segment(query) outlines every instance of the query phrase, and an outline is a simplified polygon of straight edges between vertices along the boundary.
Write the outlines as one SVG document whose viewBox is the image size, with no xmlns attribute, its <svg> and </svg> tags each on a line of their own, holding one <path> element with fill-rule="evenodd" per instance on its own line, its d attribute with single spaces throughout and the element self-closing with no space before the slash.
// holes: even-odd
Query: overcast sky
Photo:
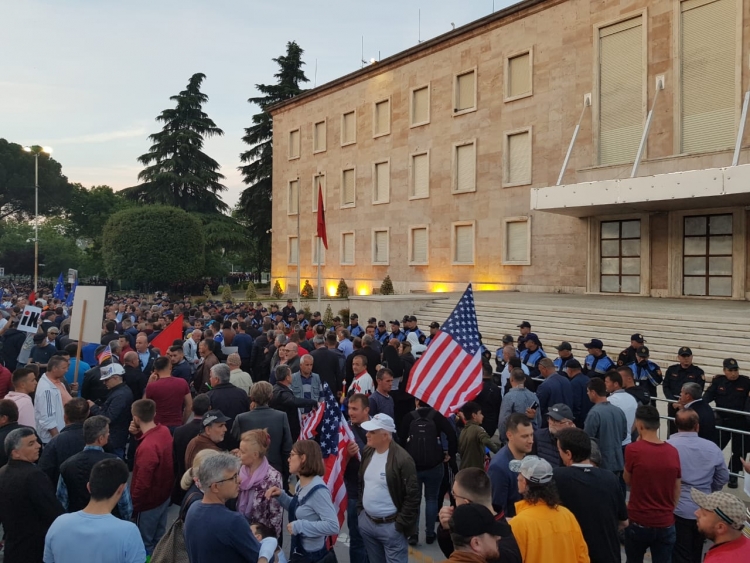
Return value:
<svg viewBox="0 0 750 563">
<path fill-rule="evenodd" d="M 491 13 L 493 0 L 372 0 L 92 0 L 3 0 L 0 4 L 0 19 L 3 23 L 0 46 L 0 137 L 16 143 L 50 145 L 69 180 L 88 186 L 106 184 L 118 189 L 136 184 L 141 167 L 136 159 L 151 146 L 146 136 L 160 129 L 154 118 L 173 103 L 168 98 L 182 90 L 193 73 L 203 72 L 207 77 L 202 90 L 211 98 L 204 109 L 226 135 L 207 141 L 205 151 L 220 163 L 228 190 L 222 197 L 233 206 L 244 186 L 237 170 L 240 152 L 247 149 L 240 139 L 258 108 L 245 101 L 256 94 L 255 83 L 272 83 L 276 65 L 270 60 L 284 53 L 286 42 L 295 39 L 305 51 L 306 72 L 312 88 L 317 60 L 317 85 L 322 84 L 359 68 L 362 35 L 365 59 L 380 56 L 384 58 L 417 44 L 421 9 L 421 40 L 428 39 Z M 494 0 L 495 10 L 514 3 L 510 0 Z"/>
</svg>

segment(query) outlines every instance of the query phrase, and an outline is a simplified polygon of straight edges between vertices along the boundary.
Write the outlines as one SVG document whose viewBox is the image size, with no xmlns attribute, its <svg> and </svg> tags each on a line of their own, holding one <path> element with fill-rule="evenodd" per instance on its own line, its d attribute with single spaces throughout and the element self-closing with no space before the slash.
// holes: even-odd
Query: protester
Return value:
<svg viewBox="0 0 750 563">
<path fill-rule="evenodd" d="M 738 563 L 750 560 L 750 539 L 744 536 L 742 530 L 745 524 L 745 515 L 744 504 L 736 497 L 730 494 L 722 492 L 715 492 L 708 495 L 692 488 L 691 498 L 698 507 L 696 513 L 698 530 L 709 540 L 714 543 L 706 555 L 704 563 Z"/>
<path fill-rule="evenodd" d="M 619 475 L 622 473 L 624 467 L 623 450 L 622 444 L 626 437 L 628 432 L 626 416 L 622 409 L 607 400 L 606 384 L 601 378 L 595 377 L 590 380 L 587 386 L 589 398 L 593 405 L 586 418 L 583 428 L 590 437 L 596 439 L 602 453 L 602 468 L 612 471 Z"/>
<path fill-rule="evenodd" d="M 369 398 L 363 394 L 355 394 L 349 398 L 347 408 L 349 423 L 354 439 L 347 446 L 349 457 L 343 478 L 347 494 L 347 523 L 349 534 L 349 556 L 351 561 L 367 563 L 367 554 L 362 536 L 359 529 L 357 505 L 359 497 L 359 484 L 360 456 L 365 447 L 367 439 L 365 430 L 361 428 L 362 423 L 370 420 L 369 409 Z"/>
<path fill-rule="evenodd" d="M 553 468 L 559 467 L 563 464 L 557 446 L 557 434 L 565 428 L 575 427 L 573 410 L 567 405 L 562 403 L 552 405 L 547 412 L 548 427 L 534 431 L 534 443 L 531 453 L 548 461 Z"/>
<path fill-rule="evenodd" d="M 204 495 L 197 481 L 198 470 L 203 461 L 209 457 L 222 453 L 215 450 L 206 449 L 199 452 L 195 455 L 192 466 L 180 477 L 179 486 L 184 492 L 184 496 L 181 502 L 180 517 L 184 520 L 188 510 L 193 503 L 198 502 L 202 499 Z"/>
<path fill-rule="evenodd" d="M 498 541 L 501 537 L 503 529 L 502 524 L 496 520 L 488 508 L 479 504 L 465 504 L 457 507 L 449 523 L 454 549 L 446 562 L 469 563 L 484 563 L 499 559 Z"/>
<path fill-rule="evenodd" d="M 202 420 L 204 416 L 210 409 L 210 402 L 206 394 L 200 394 L 193 399 L 192 408 L 193 418 L 185 424 L 175 429 L 173 433 L 173 455 L 175 463 L 175 471 L 178 478 L 178 486 L 179 484 L 179 479 L 185 472 L 188 468 L 185 464 L 185 455 L 188 445 L 194 438 L 200 434 L 202 427 Z M 183 496 L 179 487 L 175 487 L 173 495 L 173 501 L 176 505 L 181 503 Z"/>
<path fill-rule="evenodd" d="M 523 413 L 514 413 L 508 419 L 506 437 L 508 442 L 491 460 L 488 470 L 488 474 L 492 483 L 493 497 L 492 501 L 493 509 L 499 513 L 503 513 L 509 518 L 515 516 L 516 512 L 515 503 L 522 498 L 518 488 L 518 479 L 515 473 L 511 472 L 509 466 L 511 460 L 521 460 L 532 451 L 533 443 L 533 429 L 530 419 Z"/>
<path fill-rule="evenodd" d="M 499 437 L 502 443 L 507 443 L 507 422 L 511 415 L 515 413 L 522 413 L 527 416 L 532 413 L 530 420 L 534 430 L 541 428 L 541 412 L 539 408 L 539 403 L 536 394 L 526 388 L 527 375 L 521 368 L 513 368 L 509 377 L 509 381 L 510 389 L 505 392 L 501 405 L 498 422 Z"/>
<path fill-rule="evenodd" d="M 374 391 L 369 397 L 370 417 L 380 413 L 386 414 L 395 420 L 395 404 L 391 392 L 394 380 L 393 371 L 388 368 L 381 368 L 377 370 L 375 383 L 376 387 Z"/>
<path fill-rule="evenodd" d="M 17 404 L 13 401 L 8 399 L 2 399 L 0 402 L 0 467 L 5 466 L 8 461 L 8 457 L 4 447 L 4 441 L 7 435 L 14 430 L 23 426 L 18 423 L 19 416 Z"/>
<path fill-rule="evenodd" d="M 230 369 L 230 383 L 244 391 L 247 396 L 253 384 L 250 374 L 241 369 L 242 360 L 239 354 L 233 353 L 228 355 L 226 362 Z M 241 333 L 236 336 L 250 336 Z M 238 339 L 235 336 L 235 341 Z"/>
<path fill-rule="evenodd" d="M 210 382 L 212 389 L 207 393 L 213 410 L 219 410 L 228 418 L 226 422 L 227 434 L 221 444 L 222 449 L 229 450 L 236 449 L 239 442 L 232 437 L 230 432 L 235 418 L 249 410 L 249 400 L 247 392 L 230 383 L 230 367 L 226 364 L 218 364 L 210 369 Z"/>
<path fill-rule="evenodd" d="M 185 423 L 190 417 L 192 402 L 192 397 L 189 386 L 185 380 L 171 375 L 171 364 L 168 356 L 159 356 L 153 362 L 153 370 L 143 397 L 152 400 L 156 405 L 156 423 L 167 427 L 171 431 Z"/>
<path fill-rule="evenodd" d="M 134 401 L 132 390 L 123 380 L 124 368 L 118 364 L 113 363 L 101 369 L 101 378 L 109 391 L 103 405 L 97 405 L 89 401 L 91 414 L 105 416 L 110 422 L 110 429 L 109 445 L 113 452 L 121 459 L 125 460 L 125 451 L 128 441 L 128 431 L 131 419 L 131 408 Z"/>
<path fill-rule="evenodd" d="M 226 424 L 229 419 L 219 410 L 211 410 L 206 412 L 201 421 L 201 430 L 198 435 L 191 440 L 188 445 L 185 452 L 185 467 L 191 467 L 195 456 L 199 452 L 206 449 L 218 451 L 225 451 L 218 445 L 223 441 L 227 431 Z"/>
<path fill-rule="evenodd" d="M 461 409 L 465 424 L 458 441 L 458 448 L 461 458 L 460 469 L 465 469 L 471 467 L 484 468 L 485 454 L 485 448 L 490 449 L 494 454 L 501 448 L 501 444 L 492 440 L 482 426 L 483 416 L 480 405 L 476 402 L 470 401 L 465 404 Z"/>
<path fill-rule="evenodd" d="M 286 414 L 293 442 L 299 438 L 301 425 L 300 427 L 299 409 L 309 407 L 313 408 L 318 406 L 318 402 L 312 399 L 300 398 L 296 397 L 291 389 L 292 373 L 289 366 L 282 364 L 276 367 L 275 373 L 276 383 L 273 387 L 273 397 L 269 406 Z"/>
<path fill-rule="evenodd" d="M 58 434 L 65 426 L 63 407 L 72 397 L 60 380 L 64 377 L 67 365 L 62 369 L 64 361 L 60 356 L 51 357 L 48 373 L 41 376 L 35 394 L 34 408 L 37 429 L 43 445 L 48 444 L 52 438 Z"/>
<path fill-rule="evenodd" d="M 57 483 L 61 464 L 65 461 L 82 450 L 85 444 L 83 429 L 84 422 L 89 415 L 89 405 L 84 399 L 76 398 L 68 402 L 64 407 L 64 418 L 66 425 L 59 434 L 51 439 L 42 452 L 38 464 L 39 468 L 46 473 L 54 487 Z"/>
<path fill-rule="evenodd" d="M 18 423 L 23 426 L 36 427 L 34 408 L 30 395 L 35 392 L 38 383 L 33 371 L 27 368 L 17 368 L 12 375 L 12 382 L 13 390 L 9 391 L 5 398 L 14 401 L 18 408 Z"/>
</svg>

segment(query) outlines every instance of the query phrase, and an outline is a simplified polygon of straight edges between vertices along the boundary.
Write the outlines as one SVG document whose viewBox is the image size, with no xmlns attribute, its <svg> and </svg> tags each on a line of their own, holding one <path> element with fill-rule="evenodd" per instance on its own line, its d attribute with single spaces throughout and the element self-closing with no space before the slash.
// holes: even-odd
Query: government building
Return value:
<svg viewBox="0 0 750 563">
<path fill-rule="evenodd" d="M 297 277 L 317 287 L 317 264 L 320 260 L 325 295 L 331 294 L 342 277 L 354 295 L 376 294 L 385 275 L 390 275 L 397 293 L 461 291 L 470 280 L 476 289 L 679 297 L 685 296 L 745 300 L 750 296 L 747 223 L 750 200 L 750 163 L 745 125 L 750 74 L 750 41 L 744 38 L 750 15 L 742 0 L 526 0 L 316 88 L 272 108 L 274 137 L 272 281 L 278 280 L 286 293 L 297 294 Z M 318 185 L 322 188 L 329 250 L 316 252 Z"/>
</svg>

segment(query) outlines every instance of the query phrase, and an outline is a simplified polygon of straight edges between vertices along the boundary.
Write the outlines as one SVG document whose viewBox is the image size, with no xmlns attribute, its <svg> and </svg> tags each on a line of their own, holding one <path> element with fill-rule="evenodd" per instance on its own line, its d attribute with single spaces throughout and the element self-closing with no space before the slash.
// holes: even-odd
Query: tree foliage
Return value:
<svg viewBox="0 0 750 563">
<path fill-rule="evenodd" d="M 341 298 L 345 299 L 349 297 L 349 289 L 347 284 L 343 278 L 341 278 L 337 286 L 336 295 Z"/>
<path fill-rule="evenodd" d="M 144 183 L 124 190 L 127 198 L 144 203 L 170 205 L 189 211 L 216 213 L 228 211 L 228 207 L 218 195 L 227 188 L 219 182 L 225 177 L 219 172 L 220 164 L 203 152 L 204 138 L 223 135 L 223 133 L 201 108 L 209 99 L 200 89 L 205 77 L 203 73 L 195 73 L 184 90 L 169 99 L 177 103 L 174 108 L 164 110 L 156 119 L 164 124 L 162 130 L 148 137 L 153 143 L 149 151 L 138 159 L 146 168 L 137 176 Z"/>
<path fill-rule="evenodd" d="M 192 280 L 202 276 L 205 264 L 205 240 L 200 220 L 179 208 L 155 205 L 123 210 L 113 215 L 106 224 L 102 242 L 102 251 L 105 267 L 109 276 L 115 279 L 162 284 L 171 282 Z"/>
<path fill-rule="evenodd" d="M 310 280 L 305 280 L 301 293 L 301 297 L 306 299 L 310 299 L 314 298 L 314 290 L 312 286 L 309 281 Z"/>
<path fill-rule="evenodd" d="M 91 269 L 86 262 L 83 251 L 76 245 L 75 238 L 70 235 L 72 228 L 71 223 L 64 219 L 56 218 L 44 222 L 39 228 L 39 274 L 44 277 L 57 277 L 60 272 L 67 272 L 68 267 L 78 269 L 82 275 L 99 274 L 100 272 Z M 0 264 L 8 274 L 34 275 L 34 229 L 31 223 L 6 220 L 0 224 Z"/>
<path fill-rule="evenodd" d="M 381 284 L 380 289 L 380 295 L 394 295 L 394 289 L 392 281 L 389 275 L 386 276 Z"/>
<path fill-rule="evenodd" d="M 278 280 L 276 280 L 271 295 L 276 299 L 280 299 L 283 295 L 283 290 Z"/>
</svg>

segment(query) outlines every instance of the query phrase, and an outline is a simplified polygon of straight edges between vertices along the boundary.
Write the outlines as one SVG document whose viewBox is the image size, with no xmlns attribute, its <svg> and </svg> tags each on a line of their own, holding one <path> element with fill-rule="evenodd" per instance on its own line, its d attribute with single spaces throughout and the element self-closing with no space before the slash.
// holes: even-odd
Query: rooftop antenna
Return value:
<svg viewBox="0 0 750 563">
<path fill-rule="evenodd" d="M 317 57 L 315 60 L 314 83 L 314 89 L 317 85 Z"/>
<path fill-rule="evenodd" d="M 455 23 L 453 22 L 451 22 L 452 29 L 455 30 Z"/>
<path fill-rule="evenodd" d="M 364 59 L 364 38 L 362 35 L 361 59 L 361 68 L 365 68 L 363 67 L 368 64 L 370 63 Z"/>
<path fill-rule="evenodd" d="M 421 43 L 421 9 L 419 9 L 418 12 L 418 43 Z"/>
</svg>

